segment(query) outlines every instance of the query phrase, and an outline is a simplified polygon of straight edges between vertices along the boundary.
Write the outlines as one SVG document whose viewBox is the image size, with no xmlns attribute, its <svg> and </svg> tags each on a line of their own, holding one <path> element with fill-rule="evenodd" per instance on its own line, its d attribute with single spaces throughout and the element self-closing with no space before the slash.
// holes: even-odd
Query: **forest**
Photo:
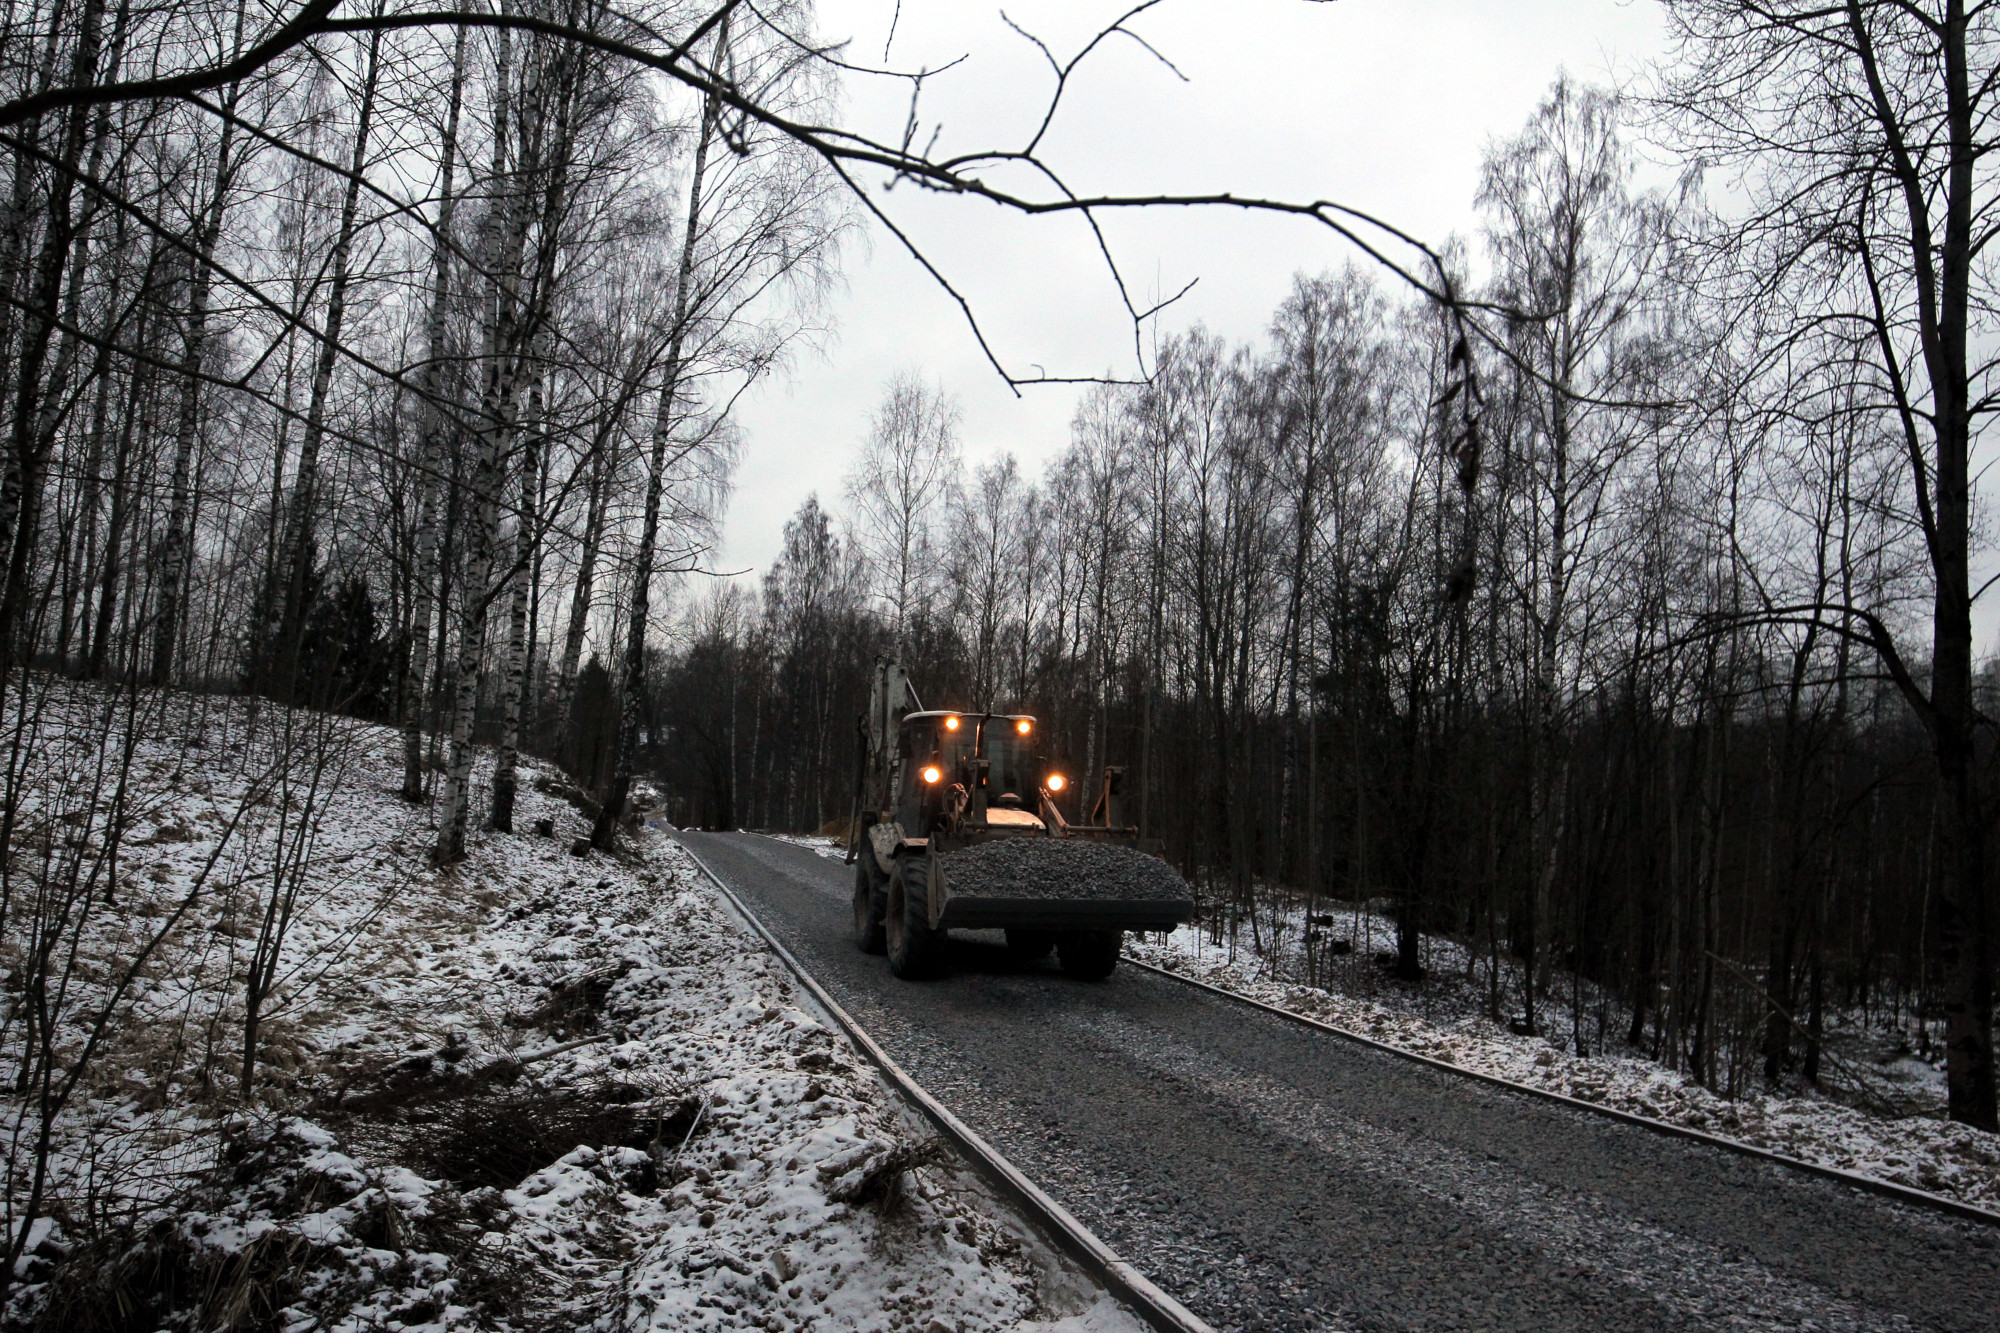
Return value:
<svg viewBox="0 0 2000 1333">
<path fill-rule="evenodd" d="M 1473 191 L 1484 225 L 1448 262 L 1489 270 L 1482 298 L 1505 317 L 1486 370 L 1468 383 L 1452 320 L 1362 265 L 1297 279 L 1256 343 L 1236 344 L 1201 327 L 1158 333 L 1146 383 L 1098 386 L 1081 397 L 1068 442 L 1037 478 L 1009 454 L 967 467 L 953 398 L 912 370 L 890 378 L 841 496 L 805 502 L 760 590 L 692 588 L 651 705 L 674 813 L 696 826 L 841 831 L 852 807 L 855 729 L 876 655 L 900 658 L 930 706 L 1034 712 L 1075 785 L 1070 818 L 1093 809 L 1108 765 L 1122 768 L 1141 825 L 1196 884 L 1210 928 L 1258 943 L 1318 900 L 1380 901 L 1399 923 L 1395 976 L 1419 983 L 1426 931 L 1466 943 L 1493 1019 L 1559 1037 L 1577 1052 L 1636 1050 L 1728 1093 L 1821 1079 L 1828 1023 L 1891 1031 L 1920 1059 L 1942 1061 L 1972 1007 L 1990 1014 L 1991 877 L 1980 850 L 1967 898 L 1948 887 L 1962 818 L 1988 839 L 2000 665 L 1937 627 L 1949 474 L 1918 455 L 1938 409 L 1913 406 L 1908 362 L 1873 359 L 1918 312 L 1889 306 L 1874 232 L 1846 233 L 1860 266 L 1832 276 L 1780 213 L 1747 225 L 1712 213 L 1693 174 L 1645 186 L 1644 135 L 1699 134 L 1720 74 L 1698 67 L 1644 101 L 1560 78 L 1530 123 L 1491 146 Z M 1969 809 L 1937 785 L 1943 663 L 1964 677 Z M 1794 327 L 1742 312 L 1842 276 Z M 1332 934 L 1295 945 L 1298 979 L 1320 980 Z M 1466 414 L 1452 405 L 1478 395 L 1475 456 L 1468 464 Z"/>
<path fill-rule="evenodd" d="M 273 815 L 270 870 L 217 857 L 104 966 L 77 961 L 136 867 L 122 848 L 143 807 L 135 718 L 182 695 L 261 701 L 307 811 L 339 717 L 398 728 L 401 800 L 427 812 L 425 863 L 447 873 L 481 831 L 512 832 L 523 767 L 562 768 L 593 821 L 586 851 L 613 852 L 642 783 L 686 826 L 839 832 L 852 811 L 856 723 L 875 659 L 900 658 L 928 705 L 1034 712 L 1083 812 L 1120 767 L 1142 830 L 1195 885 L 1205 928 L 1266 946 L 1323 902 L 1379 904 L 1399 928 L 1385 978 L 1424 987 L 1426 936 L 1460 940 L 1493 1018 L 1586 1053 L 1638 1052 L 1724 1093 L 1821 1080 L 1834 1026 L 1873 1025 L 1946 1070 L 1951 1118 L 1994 1130 L 1995 738 L 2000 672 L 1974 628 L 1992 554 L 1976 491 L 1992 397 L 1992 115 L 2000 37 L 1992 11 L 1944 4 L 1665 2 L 1673 55 L 1641 86 L 1619 91 L 1563 75 L 1463 184 L 1478 230 L 1431 246 L 1327 201 L 1008 191 L 981 164 L 1040 161 L 1041 144 L 933 157 L 915 103 L 900 143 L 842 129 L 842 81 L 871 74 L 819 39 L 808 3 L 512 1 L 428 10 L 384 2 L 21 0 L 0 17 L 0 657 L 7 735 L 0 785 L 0 1066 L 18 1098 L 9 1178 L 33 1172 L 112 1019 L 143 990 L 153 952 L 229 881 L 255 923 L 206 1020 L 201 1081 L 250 1101 L 274 1049 L 259 1036 L 314 835 Z M 1354 242 L 1344 265 L 1305 265 L 1251 340 L 1134 309 L 1142 372 L 1066 389 L 1008 369 L 965 307 L 996 374 L 1027 392 L 1076 394 L 1070 438 L 968 460 L 957 399 L 917 359 L 888 367 L 839 491 L 804 501 L 771 567 L 738 581 L 711 572 L 743 441 L 737 406 L 831 333 L 841 265 L 863 232 L 930 264 L 894 221 L 883 179 L 1032 215 L 1254 208 Z M 52 734 L 111 757 L 51 795 Z M 1339 940 L 1307 935 L 1299 979 L 1317 978 Z"/>
<path fill-rule="evenodd" d="M 1919 596 L 1911 531 L 1897 523 L 1898 445 L 1836 420 L 1805 442 L 1734 436 L 1727 420 L 1663 420 L 1659 409 L 1571 408 L 1563 446 L 1553 447 L 1525 347 L 1521 369 L 1494 383 L 1476 559 L 1491 576 L 1460 602 L 1442 595 L 1464 557 L 1466 518 L 1451 460 L 1429 435 L 1448 372 L 1448 329 L 1354 269 L 1296 281 L 1260 344 L 1236 346 L 1198 327 L 1163 339 L 1153 382 L 1087 394 L 1065 449 L 1034 479 L 1010 455 L 968 468 L 955 449 L 952 401 L 910 375 L 892 380 L 840 501 L 804 503 L 757 597 L 734 584 L 694 594 L 650 704 L 672 815 L 696 827 L 843 832 L 854 794 L 855 731 L 878 653 L 903 661 L 927 706 L 1037 713 L 1048 752 L 1077 782 L 1062 801 L 1073 821 L 1095 806 L 1107 765 L 1123 768 L 1127 807 L 1195 884 L 1208 925 L 1258 943 L 1320 899 L 1380 903 L 1399 923 L 1395 976 L 1418 983 L 1426 931 L 1467 942 L 1493 1018 L 1554 1035 L 1580 1051 L 1639 1050 L 1724 1092 L 1820 1076 L 1823 1026 L 1837 1015 L 1902 1032 L 1924 1059 L 1942 1055 L 1934 784 L 1923 730 L 1858 637 L 1787 608 L 1841 599 L 1894 622 Z M 1708 372 L 1671 309 L 1654 304 L 1650 264 L 1591 256 L 1632 288 L 1588 294 L 1617 324 L 1577 323 L 1563 341 L 1598 349 L 1568 371 L 1593 399 L 1651 399 L 1689 392 L 1674 376 Z M 1588 120 L 1618 153 L 1609 98 L 1563 84 L 1534 124 L 1489 165 L 1488 185 Z M 1594 236 L 1662 201 L 1623 193 L 1614 174 L 1598 199 L 1565 201 Z M 1342 943 L 1328 933 L 1293 958 L 1299 980 L 1318 980 Z M 2000 704 L 1992 661 L 1977 679 L 1982 709 Z M 1551 215 L 1508 217 L 1505 225 L 1547 236 Z M 1602 988 L 1586 1006 L 1577 976 Z"/>
</svg>

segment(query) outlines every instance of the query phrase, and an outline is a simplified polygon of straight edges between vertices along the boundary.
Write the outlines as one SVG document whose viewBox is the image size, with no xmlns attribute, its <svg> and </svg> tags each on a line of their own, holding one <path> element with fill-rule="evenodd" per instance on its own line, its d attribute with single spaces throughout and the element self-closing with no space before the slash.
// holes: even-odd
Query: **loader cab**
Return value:
<svg viewBox="0 0 2000 1333">
<path fill-rule="evenodd" d="M 1044 831 L 1036 812 L 1044 775 L 1037 719 L 1031 716 L 928 709 L 904 715 L 899 727 L 898 757 L 904 779 L 899 784 L 897 818 L 904 828 L 919 836 L 932 836 L 947 829 L 965 835 Z"/>
</svg>

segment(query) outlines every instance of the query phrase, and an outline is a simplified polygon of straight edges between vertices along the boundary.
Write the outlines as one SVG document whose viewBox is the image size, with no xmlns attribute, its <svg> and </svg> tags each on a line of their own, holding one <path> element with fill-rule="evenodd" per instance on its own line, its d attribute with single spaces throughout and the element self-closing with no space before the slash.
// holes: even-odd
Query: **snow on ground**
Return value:
<svg viewBox="0 0 2000 1333">
<path fill-rule="evenodd" d="M 1817 1164 L 1835 1167 L 2000 1210 L 2000 1138 L 1926 1114 L 1881 1116 L 1815 1096 L 1755 1092 L 1730 1100 L 1649 1059 L 1615 1054 L 1581 1055 L 1554 1040 L 1517 1034 L 1486 1017 L 1482 994 L 1462 945 L 1429 936 L 1424 945 L 1430 979 L 1420 987 L 1403 988 L 1383 977 L 1375 955 L 1394 948 L 1394 921 L 1362 906 L 1321 904 L 1326 936 L 1350 942 L 1351 952 L 1326 969 L 1327 986 L 1272 979 L 1266 958 L 1242 940 L 1217 939 L 1206 926 L 1184 926 L 1168 935 L 1127 936 L 1126 955 L 1435 1060 L 1605 1106 L 1734 1139 Z M 1571 1016 L 1567 998 L 1549 999 L 1549 1021 L 1567 1033 Z M 1304 914 L 1295 914 L 1278 938 L 1301 939 Z M 1586 996 L 1584 1029 L 1595 1005 Z M 1357 996 L 1358 981 L 1375 993 Z"/>
<path fill-rule="evenodd" d="M 89 805 L 86 780 L 127 732 L 136 791 L 114 893 L 84 902 L 76 995 L 60 1043 L 73 1059 L 94 1006 L 108 1007 L 110 1039 L 53 1132 L 47 1217 L 30 1236 L 6 1326 L 77 1327 L 119 1302 L 164 1326 L 205 1293 L 285 1330 L 516 1328 L 1022 1331 L 1101 1333 L 1137 1325 L 1047 1252 L 909 1114 L 833 1028 L 807 1009 L 781 965 L 722 908 L 678 846 L 648 831 L 629 854 L 575 858 L 566 849 L 587 825 L 524 764 L 514 825 L 524 834 L 476 833 L 466 862 L 444 873 L 428 868 L 430 811 L 397 800 L 401 740 L 387 729 L 230 700 L 152 695 L 126 701 L 88 687 L 46 686 L 27 748 L 38 767 L 22 825 L 52 828 Z M 260 1037 L 257 1079 L 246 1094 L 239 1078 L 245 982 L 272 921 L 289 923 Z M 25 1099 L 5 1100 L 9 1218 L 25 1196 L 37 1121 Z M 149 931 L 161 941 L 122 998 L 116 981 Z M 105 846 L 101 819 L 74 819 L 85 852 Z M 20 930 L 0 944 L 11 983 L 21 975 Z M 485 810 L 487 755 L 473 809 Z"/>
<path fill-rule="evenodd" d="M 818 835 L 767 834 L 776 840 L 809 849 L 824 857 L 845 862 L 846 857 L 846 843 L 844 839 L 826 837 Z"/>
</svg>

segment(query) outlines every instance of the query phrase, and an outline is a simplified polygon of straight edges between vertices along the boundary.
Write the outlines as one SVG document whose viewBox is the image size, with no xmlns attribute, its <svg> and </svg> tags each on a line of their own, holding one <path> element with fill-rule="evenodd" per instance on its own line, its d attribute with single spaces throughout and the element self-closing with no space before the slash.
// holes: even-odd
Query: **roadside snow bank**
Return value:
<svg viewBox="0 0 2000 1333">
<path fill-rule="evenodd" d="M 1138 960 L 1436 1060 L 1618 1110 L 1700 1130 L 1798 1158 L 2000 1210 L 2000 1136 L 1930 1117 L 1882 1118 L 1826 1101 L 1759 1093 L 1732 1100 L 1712 1092 L 1682 1074 L 1641 1058 L 1576 1056 L 1540 1038 L 1519 1036 L 1475 1013 L 1425 1018 L 1380 1002 L 1304 985 L 1257 979 L 1249 955 L 1233 963 L 1203 942 L 1197 927 L 1183 927 L 1164 938 L 1127 936 L 1125 952 Z"/>
<path fill-rule="evenodd" d="M 775 840 L 806 848 L 825 858 L 846 861 L 846 843 L 844 839 L 826 837 L 815 834 L 798 834 L 770 833 L 764 835 Z"/>
</svg>

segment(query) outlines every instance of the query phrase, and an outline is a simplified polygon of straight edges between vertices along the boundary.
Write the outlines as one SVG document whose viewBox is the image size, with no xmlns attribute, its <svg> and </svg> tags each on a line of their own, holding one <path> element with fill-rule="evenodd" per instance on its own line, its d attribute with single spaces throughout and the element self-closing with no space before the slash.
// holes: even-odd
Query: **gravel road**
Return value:
<svg viewBox="0 0 2000 1333">
<path fill-rule="evenodd" d="M 752 835 L 681 835 L 900 1064 L 1124 1256 L 1220 1330 L 1565 1330 L 1822 1329 L 1992 1330 L 2000 1320 L 2000 1231 L 1932 1214 L 1800 1174 L 1453 1077 L 1122 967 L 1107 984 L 1069 981 L 1051 966 L 1013 967 L 993 934 L 955 938 L 954 972 L 936 983 L 902 983 L 848 941 L 850 870 L 807 849 Z"/>
<path fill-rule="evenodd" d="M 1102 900 L 1179 900 L 1192 898 L 1191 888 L 1178 872 L 1162 860 L 1125 847 L 1078 838 L 1009 837 L 976 844 L 942 856 L 945 879 L 954 894 L 1008 898 L 1076 898 Z"/>
</svg>

